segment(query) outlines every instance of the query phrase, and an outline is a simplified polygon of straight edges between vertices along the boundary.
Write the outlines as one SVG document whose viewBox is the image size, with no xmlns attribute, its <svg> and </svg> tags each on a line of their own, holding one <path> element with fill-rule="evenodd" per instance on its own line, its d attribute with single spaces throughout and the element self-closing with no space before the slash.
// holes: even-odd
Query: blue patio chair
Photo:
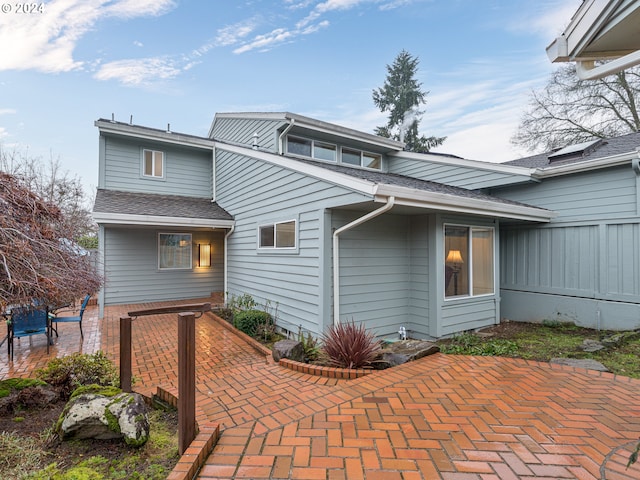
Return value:
<svg viewBox="0 0 640 480">
<path fill-rule="evenodd" d="M 87 294 L 82 302 L 81 306 L 79 310 L 78 315 L 68 316 L 59 316 L 59 314 L 70 311 L 75 311 L 73 310 L 65 310 L 57 311 L 55 314 L 51 315 L 51 321 L 55 323 L 55 328 L 52 329 L 58 337 L 58 323 L 79 323 L 81 338 L 83 338 L 82 322 L 83 318 L 84 312 L 91 297 L 91 295 Z"/>
<path fill-rule="evenodd" d="M 30 306 L 28 307 L 17 307 L 12 309 L 10 316 L 7 322 L 8 328 L 8 352 L 11 359 L 13 359 L 14 347 L 14 339 L 24 337 L 40 334 L 45 334 L 47 338 L 47 353 L 49 353 L 49 346 L 52 341 L 51 325 L 46 306 Z"/>
</svg>

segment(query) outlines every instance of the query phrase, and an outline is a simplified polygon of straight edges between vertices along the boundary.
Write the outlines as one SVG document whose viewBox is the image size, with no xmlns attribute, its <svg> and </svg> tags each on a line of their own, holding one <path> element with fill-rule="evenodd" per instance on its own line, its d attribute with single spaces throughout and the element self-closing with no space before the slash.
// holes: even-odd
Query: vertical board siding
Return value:
<svg viewBox="0 0 640 480">
<path fill-rule="evenodd" d="M 537 291 L 550 290 L 563 294 L 593 296 L 598 284 L 598 229 L 594 226 L 577 226 L 573 227 L 516 229 L 506 229 L 501 232 L 500 241 L 501 261 L 501 288 L 532 289 Z"/>
<path fill-rule="evenodd" d="M 326 293 L 322 287 L 329 272 L 324 272 L 323 243 L 330 240 L 330 232 L 325 232 L 323 226 L 325 209 L 342 204 L 356 203 L 369 200 L 366 196 L 354 193 L 348 190 L 271 164 L 235 154 L 218 150 L 216 159 L 217 169 L 217 198 L 219 205 L 234 215 L 236 227 L 228 242 L 228 292 L 233 295 L 248 293 L 262 304 L 269 301 L 272 307 L 277 306 L 278 324 L 295 332 L 300 327 L 317 335 L 322 334 L 321 327 L 327 322 L 319 317 Z M 258 226 L 265 223 L 293 219 L 298 221 L 298 247 L 295 252 L 273 251 L 258 251 L 257 242 Z"/>
<path fill-rule="evenodd" d="M 105 141 L 105 171 L 104 188 L 114 190 L 161 194 L 212 198 L 212 155 L 211 151 L 182 148 L 173 145 L 141 140 L 132 140 L 106 136 Z M 141 177 L 141 156 L 142 149 L 151 149 L 165 152 L 165 178 L 160 180 Z"/>
<path fill-rule="evenodd" d="M 409 311 L 409 289 L 411 277 L 409 239 L 409 217 L 394 215 L 388 213 L 340 234 L 340 304 L 341 322 L 352 320 L 363 324 L 377 336 L 386 336 L 397 333 L 400 325 L 406 324 Z M 334 211 L 332 228 L 338 228 L 362 216 L 363 212 L 352 212 Z"/>
<path fill-rule="evenodd" d="M 609 295 L 634 296 L 636 302 L 640 302 L 640 224 L 636 223 L 612 225 L 606 225 L 606 244 L 604 248 L 606 259 L 606 270 L 605 293 Z"/>
<path fill-rule="evenodd" d="M 275 152 L 277 151 L 277 129 L 282 125 L 283 121 L 279 120 L 264 120 L 233 118 L 216 118 L 212 134 L 214 140 L 226 141 L 249 146 L 252 146 L 254 141 L 254 135 L 258 133 L 258 145 L 260 149 Z"/>
<path fill-rule="evenodd" d="M 104 260 L 106 284 L 105 293 L 105 305 L 208 297 L 213 292 L 224 290 L 224 232 L 189 232 L 181 229 L 180 233 L 192 233 L 193 249 L 193 266 L 197 265 L 197 244 L 208 242 L 212 244 L 212 268 L 170 271 L 158 271 L 157 235 L 160 231 L 164 233 L 171 230 L 163 230 L 106 227 L 104 239 Z"/>
<path fill-rule="evenodd" d="M 412 177 L 470 189 L 481 189 L 508 184 L 522 182 L 527 180 L 528 176 L 486 170 L 486 169 L 431 162 L 427 160 L 417 160 L 394 157 L 389 162 L 389 172 Z"/>
</svg>

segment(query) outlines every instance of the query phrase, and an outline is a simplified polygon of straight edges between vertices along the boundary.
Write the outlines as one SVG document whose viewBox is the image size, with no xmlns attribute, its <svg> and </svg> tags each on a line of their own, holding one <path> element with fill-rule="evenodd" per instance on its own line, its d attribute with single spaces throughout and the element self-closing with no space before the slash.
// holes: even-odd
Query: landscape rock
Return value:
<svg viewBox="0 0 640 480">
<path fill-rule="evenodd" d="M 85 393 L 72 398 L 67 405 L 61 417 L 60 428 L 63 439 L 95 439 L 102 440 L 122 438 L 128 445 L 137 446 L 143 445 L 148 439 L 150 430 L 147 408 L 141 395 L 133 393 L 121 393 L 115 396 L 108 396 L 91 393 Z"/>
<path fill-rule="evenodd" d="M 605 348 L 605 346 L 600 342 L 596 340 L 589 339 L 585 339 L 583 342 L 582 349 L 583 351 L 591 353 L 596 352 Z"/>
<path fill-rule="evenodd" d="M 290 339 L 284 339 L 286 340 L 281 340 L 275 343 L 272 350 L 272 355 L 275 362 L 278 362 L 282 358 L 286 358 L 294 361 L 305 362 L 305 354 L 302 342 Z"/>
<path fill-rule="evenodd" d="M 427 356 L 440 351 L 440 349 L 435 343 L 422 340 L 403 340 L 388 344 L 381 350 L 374 363 L 374 367 L 378 369 L 383 369 L 392 367 Z"/>
<path fill-rule="evenodd" d="M 594 370 L 604 372 L 608 372 L 608 369 L 604 365 L 597 361 L 592 359 L 584 359 L 562 358 L 554 358 L 549 361 L 553 364 L 564 365 L 578 368 L 582 368 L 590 370 Z"/>
</svg>

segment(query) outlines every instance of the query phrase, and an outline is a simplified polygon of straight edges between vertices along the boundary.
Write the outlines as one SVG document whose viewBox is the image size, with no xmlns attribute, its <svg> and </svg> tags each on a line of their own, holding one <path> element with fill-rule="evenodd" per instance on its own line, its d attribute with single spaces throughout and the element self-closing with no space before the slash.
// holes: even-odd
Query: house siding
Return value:
<svg viewBox="0 0 640 480">
<path fill-rule="evenodd" d="M 211 198 L 212 194 L 212 151 L 183 148 L 163 143 L 141 140 L 133 140 L 112 136 L 103 136 L 104 142 L 104 180 L 101 184 L 102 188 L 125 191 Z M 143 149 L 159 150 L 165 152 L 165 177 L 160 180 L 141 176 L 141 158 Z"/>
<path fill-rule="evenodd" d="M 493 171 L 477 168 L 432 162 L 428 160 L 416 160 L 399 157 L 394 157 L 388 161 L 390 173 L 398 174 L 425 180 L 437 182 L 474 190 L 530 181 L 528 176 Z"/>
<path fill-rule="evenodd" d="M 546 179 L 539 185 L 514 191 L 497 191 L 496 195 L 540 206 L 554 210 L 558 215 L 550 224 L 539 226 L 504 226 L 501 236 L 501 288 L 503 316 L 512 320 L 537 321 L 545 319 L 571 321 L 585 327 L 615 329 L 634 329 L 640 327 L 640 254 L 637 246 L 640 239 L 640 220 L 638 216 L 636 176 L 630 167 L 618 167 L 610 169 Z"/>
<path fill-rule="evenodd" d="M 197 265 L 197 243 L 212 243 L 212 268 L 170 271 L 158 269 L 158 232 L 169 233 L 171 229 L 145 229 L 108 227 L 104 229 L 103 245 L 104 249 L 104 265 L 107 288 L 104 289 L 104 305 L 210 297 L 211 293 L 224 290 L 224 232 L 180 231 L 180 233 L 192 233 L 193 251 L 193 266 Z"/>
<path fill-rule="evenodd" d="M 213 139 L 219 141 L 227 141 L 233 143 L 249 146 L 253 146 L 254 140 L 254 135 L 257 134 L 258 145 L 261 150 L 265 150 L 273 152 L 277 152 L 277 130 L 284 122 L 280 120 L 266 120 L 252 119 L 230 118 L 217 118 L 214 124 L 212 134 Z"/>
<path fill-rule="evenodd" d="M 371 201 L 366 196 L 281 167 L 240 155 L 218 150 L 216 159 L 217 169 L 217 198 L 219 205 L 234 215 L 236 226 L 234 232 L 228 239 L 228 264 L 227 291 L 233 295 L 249 294 L 263 305 L 268 301 L 274 310 L 277 305 L 278 325 L 297 333 L 299 327 L 318 336 L 330 322 L 327 303 L 329 295 L 326 291 L 326 252 L 324 245 L 332 233 L 326 231 L 325 210 L 338 205 Z M 294 219 L 298 222 L 298 243 L 296 251 L 258 251 L 258 226 L 267 223 Z"/>
<path fill-rule="evenodd" d="M 429 218 L 426 214 L 410 217 L 409 245 L 410 251 L 410 267 L 408 317 L 405 327 L 412 338 L 428 338 L 430 333 L 429 296 L 430 279 L 429 272 L 430 265 L 429 258 Z"/>
</svg>

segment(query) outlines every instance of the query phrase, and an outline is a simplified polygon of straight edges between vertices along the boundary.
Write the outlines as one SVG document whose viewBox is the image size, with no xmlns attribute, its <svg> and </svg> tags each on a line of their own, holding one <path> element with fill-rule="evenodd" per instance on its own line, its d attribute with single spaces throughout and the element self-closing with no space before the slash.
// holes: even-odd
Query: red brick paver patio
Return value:
<svg viewBox="0 0 640 480">
<path fill-rule="evenodd" d="M 600 479 L 617 480 L 640 478 L 640 465 L 624 468 L 630 452 L 640 436 L 640 381 L 597 372 L 507 358 L 433 355 L 405 365 L 352 380 L 338 380 L 298 373 L 274 364 L 207 314 L 197 320 L 197 401 L 200 413 L 198 421 L 220 423 L 222 436 L 198 475 L 201 480 L 220 478 L 282 479 L 441 479 L 470 480 L 516 479 Z M 129 310 L 159 305 L 148 304 L 107 308 L 104 320 L 98 320 L 95 307 L 85 313 L 85 339 L 81 341 L 77 324 L 64 324 L 48 358 L 44 336 L 21 340 L 16 346 L 14 362 L 9 363 L 5 352 L 0 358 L 0 378 L 26 376 L 52 358 L 76 351 L 90 353 L 99 349 L 118 362 L 118 317 Z M 137 381 L 133 389 L 150 396 L 158 386 L 177 387 L 176 314 L 137 318 L 133 324 L 133 373 Z"/>
</svg>

